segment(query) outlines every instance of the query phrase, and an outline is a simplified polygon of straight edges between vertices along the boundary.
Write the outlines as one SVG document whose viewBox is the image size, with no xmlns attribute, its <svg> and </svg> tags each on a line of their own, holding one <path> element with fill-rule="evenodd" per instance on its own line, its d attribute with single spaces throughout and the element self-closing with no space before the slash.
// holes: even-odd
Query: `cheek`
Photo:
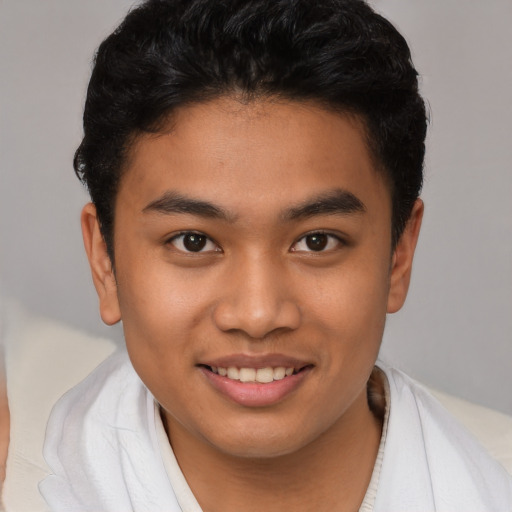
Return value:
<svg viewBox="0 0 512 512">
<path fill-rule="evenodd" d="M 369 265 L 359 258 L 358 264 L 332 275 L 328 283 L 317 289 L 310 302 L 315 314 L 311 319 L 312 330 L 322 331 L 321 342 L 323 349 L 318 353 L 321 359 L 321 365 L 331 377 L 330 397 L 337 396 L 341 404 L 363 388 L 377 358 L 385 325 L 388 283 L 387 266 Z"/>
<path fill-rule="evenodd" d="M 354 258 L 355 263 L 334 271 L 328 278 L 316 282 L 309 299 L 310 306 L 323 321 L 324 325 L 329 326 L 333 329 L 345 332 L 352 330 L 354 335 L 366 333 L 370 330 L 381 330 L 385 321 L 389 284 L 388 267 L 377 261 L 370 262 L 363 259 Z"/>
<path fill-rule="evenodd" d="M 154 359 L 159 360 L 167 358 L 177 350 L 183 349 L 187 331 L 196 328 L 205 310 L 204 302 L 205 296 L 204 291 L 195 283 L 186 278 L 185 273 L 177 271 L 172 272 L 170 266 L 160 261 L 147 257 L 128 261 L 128 257 L 119 267 L 118 276 L 118 294 L 128 351 L 151 354 Z"/>
</svg>

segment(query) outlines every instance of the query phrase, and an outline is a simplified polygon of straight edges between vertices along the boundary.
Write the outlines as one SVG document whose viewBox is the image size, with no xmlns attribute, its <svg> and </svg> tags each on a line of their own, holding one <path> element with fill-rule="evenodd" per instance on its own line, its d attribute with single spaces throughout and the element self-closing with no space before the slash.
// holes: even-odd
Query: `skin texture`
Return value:
<svg viewBox="0 0 512 512">
<path fill-rule="evenodd" d="M 128 351 L 137 372 L 161 405 L 172 447 L 194 494 L 205 511 L 282 510 L 283 504 L 297 510 L 358 510 L 370 479 L 380 439 L 381 425 L 369 411 L 365 387 L 377 357 L 387 313 L 399 310 L 405 299 L 424 205 L 418 199 L 405 233 L 393 252 L 391 245 L 391 207 L 389 190 L 369 155 L 362 126 L 358 119 L 329 112 L 313 104 L 264 100 L 243 103 L 229 97 L 177 110 L 165 133 L 139 136 L 131 149 L 116 201 L 114 234 L 115 277 L 104 245 L 93 205 L 85 206 L 82 216 L 84 240 L 99 297 L 102 319 L 109 325 L 122 319 Z M 239 403 L 217 389 L 204 366 L 218 360 L 251 361 L 260 368 L 273 357 L 298 361 L 306 370 L 287 394 L 265 405 Z M 208 236 L 202 252 L 187 252 L 182 232 L 192 232 Z M 309 235 L 317 233 L 326 245 L 321 251 L 312 251 Z M 357 199 L 359 208 L 340 207 L 339 194 Z M 326 212 L 326 206 L 335 196 L 337 207 Z M 178 194 L 188 207 L 175 206 Z M 314 203 L 320 208 L 303 208 Z"/>
</svg>

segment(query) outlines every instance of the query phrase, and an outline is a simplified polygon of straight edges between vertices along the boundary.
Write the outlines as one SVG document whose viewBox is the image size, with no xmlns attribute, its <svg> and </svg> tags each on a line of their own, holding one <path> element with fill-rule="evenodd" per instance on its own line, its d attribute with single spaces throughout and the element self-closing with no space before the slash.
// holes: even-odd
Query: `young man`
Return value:
<svg viewBox="0 0 512 512">
<path fill-rule="evenodd" d="M 423 210 L 420 194 L 427 118 L 407 44 L 392 26 L 360 0 L 213 1 L 209 0 L 151 0 L 134 9 L 98 50 L 84 111 L 84 138 L 75 156 L 75 169 L 90 191 L 92 202 L 83 208 L 82 229 L 103 319 L 108 325 L 122 320 L 128 350 L 109 359 L 58 403 L 49 422 L 45 455 L 54 474 L 43 481 L 41 491 L 53 511 L 278 511 L 284 507 L 302 511 L 503 511 L 512 509 L 512 481 L 423 389 L 399 372 L 376 363 L 387 313 L 398 311 L 406 297 Z"/>
</svg>

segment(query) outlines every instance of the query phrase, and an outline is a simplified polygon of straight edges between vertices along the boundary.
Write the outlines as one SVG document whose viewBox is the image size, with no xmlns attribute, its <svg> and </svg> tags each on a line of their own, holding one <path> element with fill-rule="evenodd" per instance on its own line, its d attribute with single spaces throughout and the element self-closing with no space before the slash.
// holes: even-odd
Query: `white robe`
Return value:
<svg viewBox="0 0 512 512">
<path fill-rule="evenodd" d="M 157 439 L 155 414 L 158 414 L 154 399 L 135 373 L 124 351 L 110 357 L 80 384 L 64 395 L 54 408 L 48 424 L 44 455 L 53 473 L 39 484 L 41 492 L 53 512 L 182 512 L 166 472 Z M 424 388 L 401 372 L 379 364 L 389 381 L 390 397 L 389 422 L 374 512 L 512 512 L 512 479 L 442 407 Z"/>
</svg>

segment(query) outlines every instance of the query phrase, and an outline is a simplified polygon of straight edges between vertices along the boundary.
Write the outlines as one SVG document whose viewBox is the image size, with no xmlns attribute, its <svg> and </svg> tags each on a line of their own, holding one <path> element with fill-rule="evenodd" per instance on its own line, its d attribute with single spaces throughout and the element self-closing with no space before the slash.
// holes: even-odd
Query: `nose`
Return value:
<svg viewBox="0 0 512 512">
<path fill-rule="evenodd" d="M 226 332 L 239 331 L 254 339 L 262 339 L 271 333 L 293 330 L 299 327 L 301 320 L 301 312 L 298 304 L 293 295 L 293 286 L 290 282 L 286 271 L 278 265 L 274 264 L 265 257 L 247 260 L 231 269 L 228 279 L 222 293 L 222 297 L 216 305 L 214 312 L 214 321 L 219 329 Z"/>
</svg>

